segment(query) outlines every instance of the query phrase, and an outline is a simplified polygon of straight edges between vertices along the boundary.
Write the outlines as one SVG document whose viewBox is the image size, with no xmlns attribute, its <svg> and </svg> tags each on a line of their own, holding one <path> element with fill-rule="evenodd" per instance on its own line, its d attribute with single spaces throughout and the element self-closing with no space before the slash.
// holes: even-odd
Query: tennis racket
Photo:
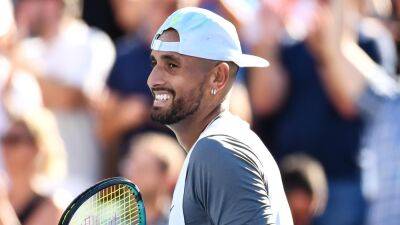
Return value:
<svg viewBox="0 0 400 225">
<path fill-rule="evenodd" d="M 146 225 L 146 220 L 144 204 L 141 195 L 137 186 L 125 178 L 119 177 L 114 177 L 102 181 L 91 187 L 74 199 L 64 212 L 59 222 L 59 225 L 139 225 Z"/>
</svg>

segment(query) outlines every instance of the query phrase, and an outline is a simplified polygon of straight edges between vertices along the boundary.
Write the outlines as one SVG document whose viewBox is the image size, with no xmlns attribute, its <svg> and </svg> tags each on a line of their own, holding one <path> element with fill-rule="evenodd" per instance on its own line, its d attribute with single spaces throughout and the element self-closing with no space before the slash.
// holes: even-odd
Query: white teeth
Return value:
<svg viewBox="0 0 400 225">
<path fill-rule="evenodd" d="M 156 100 L 161 101 L 165 101 L 169 99 L 170 97 L 170 95 L 166 94 L 156 94 L 155 97 Z"/>
</svg>

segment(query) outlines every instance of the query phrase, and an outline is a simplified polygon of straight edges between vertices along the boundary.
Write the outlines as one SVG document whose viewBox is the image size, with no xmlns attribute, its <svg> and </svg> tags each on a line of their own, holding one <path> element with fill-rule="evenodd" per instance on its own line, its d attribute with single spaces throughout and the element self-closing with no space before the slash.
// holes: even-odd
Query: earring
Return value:
<svg viewBox="0 0 400 225">
<path fill-rule="evenodd" d="M 211 93 L 212 95 L 216 95 L 217 92 L 216 89 L 212 88 L 214 89 L 211 89 Z"/>
</svg>

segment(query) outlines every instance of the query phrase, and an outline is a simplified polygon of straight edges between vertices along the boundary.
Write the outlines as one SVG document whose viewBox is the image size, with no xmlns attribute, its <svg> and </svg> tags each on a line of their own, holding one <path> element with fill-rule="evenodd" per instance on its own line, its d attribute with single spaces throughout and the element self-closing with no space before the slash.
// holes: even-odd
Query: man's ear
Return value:
<svg viewBox="0 0 400 225">
<path fill-rule="evenodd" d="M 212 71 L 212 73 L 210 77 L 210 85 L 212 89 L 215 89 L 217 93 L 220 93 L 228 84 L 230 79 L 229 78 L 229 73 L 230 69 L 228 63 L 224 62 L 220 62 Z"/>
</svg>

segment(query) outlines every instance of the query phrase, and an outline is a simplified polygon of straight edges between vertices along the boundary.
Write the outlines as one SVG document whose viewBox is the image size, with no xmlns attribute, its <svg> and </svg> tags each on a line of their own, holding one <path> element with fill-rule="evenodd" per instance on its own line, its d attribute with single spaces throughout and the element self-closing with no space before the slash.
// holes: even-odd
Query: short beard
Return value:
<svg viewBox="0 0 400 225">
<path fill-rule="evenodd" d="M 172 105 L 170 109 L 165 112 L 163 112 L 159 109 L 153 107 L 151 111 L 151 119 L 156 122 L 158 122 L 162 124 L 167 125 L 175 124 L 179 122 L 198 111 L 200 105 L 204 95 L 204 86 L 205 82 L 202 82 L 199 89 L 195 89 L 195 95 L 190 94 L 190 95 L 178 98 L 172 100 Z"/>
</svg>

